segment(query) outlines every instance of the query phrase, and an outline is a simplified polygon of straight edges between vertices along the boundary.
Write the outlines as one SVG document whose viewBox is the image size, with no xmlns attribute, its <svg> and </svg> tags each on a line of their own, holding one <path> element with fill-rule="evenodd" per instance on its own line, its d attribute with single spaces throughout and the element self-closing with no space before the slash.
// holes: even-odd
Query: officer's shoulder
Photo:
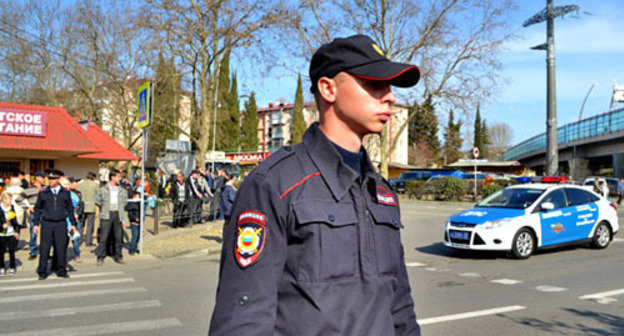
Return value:
<svg viewBox="0 0 624 336">
<path fill-rule="evenodd" d="M 293 160 L 296 156 L 299 149 L 302 145 L 296 145 L 294 146 L 284 146 L 274 152 L 257 167 L 252 173 L 266 176 L 270 173 L 288 166 L 289 161 Z"/>
</svg>

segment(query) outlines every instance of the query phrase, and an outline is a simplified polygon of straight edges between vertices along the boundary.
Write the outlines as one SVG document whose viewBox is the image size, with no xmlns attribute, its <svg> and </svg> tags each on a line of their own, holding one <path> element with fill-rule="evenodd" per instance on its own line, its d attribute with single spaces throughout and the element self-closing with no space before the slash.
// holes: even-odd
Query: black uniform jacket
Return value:
<svg viewBox="0 0 624 336">
<path fill-rule="evenodd" d="M 179 194 L 180 190 L 178 185 L 178 181 L 177 179 L 172 182 L 172 186 L 170 190 L 170 195 L 171 199 L 175 202 L 179 202 Z M 191 188 L 192 188 L 188 180 L 185 179 L 184 182 L 185 203 L 189 201 L 191 197 Z"/>
<path fill-rule="evenodd" d="M 71 195 L 69 190 L 64 188 L 60 188 L 58 195 L 54 195 L 50 187 L 47 187 L 40 191 L 35 205 L 34 220 L 34 224 L 39 225 L 43 222 L 49 221 L 54 222 L 65 221 L 68 217 L 72 226 L 76 226 L 76 219 L 74 213 L 74 208 L 71 199 Z"/>
<path fill-rule="evenodd" d="M 242 335 L 251 336 L 287 335 L 360 336 L 391 336 L 420 335 L 404 261 L 399 231 L 402 226 L 397 198 L 384 179 L 374 171 L 366 154 L 361 177 L 342 162 L 341 155 L 314 123 L 306 132 L 302 144 L 292 147 L 284 147 L 270 156 L 246 178 L 238 193 L 230 221 L 225 226 L 218 290 L 209 335 L 220 336 Z"/>
</svg>

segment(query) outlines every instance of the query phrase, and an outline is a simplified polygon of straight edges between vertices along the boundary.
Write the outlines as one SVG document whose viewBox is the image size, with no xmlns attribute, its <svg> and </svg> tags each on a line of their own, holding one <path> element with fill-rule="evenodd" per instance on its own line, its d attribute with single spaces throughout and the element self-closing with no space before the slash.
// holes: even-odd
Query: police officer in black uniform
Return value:
<svg viewBox="0 0 624 336">
<path fill-rule="evenodd" d="M 293 147 L 285 147 L 272 154 L 246 178 L 239 191 L 230 222 L 226 225 L 221 259 L 220 278 L 209 334 L 215 336 L 246 335 L 401 336 L 420 336 L 409 284 L 399 232 L 402 227 L 397 196 L 383 178 L 376 173 L 362 144 L 362 136 L 381 132 L 391 116 L 391 108 L 396 99 L 390 86 L 408 87 L 416 84 L 420 74 L 416 66 L 392 62 L 385 57 L 379 47 L 367 36 L 358 35 L 333 41 L 321 47 L 313 56 L 310 68 L 311 88 L 320 111 L 320 122 L 314 124 L 306 131 L 302 143 Z"/>
<path fill-rule="evenodd" d="M 55 270 L 58 277 L 69 278 L 66 268 L 67 262 L 66 256 L 68 236 L 67 223 L 66 221 L 68 217 L 72 225 L 70 231 L 74 233 L 76 226 L 76 220 L 69 190 L 61 187 L 58 180 L 64 175 L 62 171 L 58 170 L 48 170 L 49 187 L 45 188 L 39 193 L 35 207 L 34 218 L 34 230 L 36 235 L 41 227 L 40 256 L 37 272 L 41 281 L 48 277 L 47 264 L 51 247 L 54 246 Z"/>
</svg>

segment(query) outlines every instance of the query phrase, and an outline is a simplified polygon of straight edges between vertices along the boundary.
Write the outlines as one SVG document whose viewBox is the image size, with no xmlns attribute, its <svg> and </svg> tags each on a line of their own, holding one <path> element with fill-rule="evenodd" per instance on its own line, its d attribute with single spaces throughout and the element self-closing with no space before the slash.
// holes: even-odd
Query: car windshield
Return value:
<svg viewBox="0 0 624 336">
<path fill-rule="evenodd" d="M 524 209 L 532 205 L 535 201 L 545 190 L 530 188 L 506 188 L 495 193 L 487 197 L 477 204 L 477 206 L 484 207 L 496 207 L 505 208 Z"/>
</svg>

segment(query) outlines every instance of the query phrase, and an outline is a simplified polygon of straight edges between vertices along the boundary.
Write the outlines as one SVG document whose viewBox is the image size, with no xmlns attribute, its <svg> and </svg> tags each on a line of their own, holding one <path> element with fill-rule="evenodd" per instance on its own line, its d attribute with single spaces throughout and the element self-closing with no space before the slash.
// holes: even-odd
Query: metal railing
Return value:
<svg viewBox="0 0 624 336">
<path fill-rule="evenodd" d="M 619 131 L 624 130 L 624 108 L 623 108 L 591 117 L 575 122 L 561 126 L 557 130 L 557 137 L 559 146 L 568 144 L 575 141 L 594 137 Z M 546 148 L 546 134 L 542 133 L 526 140 L 512 147 L 503 154 L 502 160 L 513 160 L 527 153 Z"/>
</svg>

